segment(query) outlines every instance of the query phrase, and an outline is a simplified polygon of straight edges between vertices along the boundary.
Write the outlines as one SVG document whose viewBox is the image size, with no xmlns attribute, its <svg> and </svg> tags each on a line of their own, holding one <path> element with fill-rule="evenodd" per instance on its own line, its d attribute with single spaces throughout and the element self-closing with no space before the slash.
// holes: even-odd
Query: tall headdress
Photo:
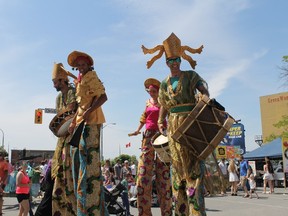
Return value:
<svg viewBox="0 0 288 216">
<path fill-rule="evenodd" d="M 54 63 L 54 65 L 52 71 L 52 80 L 57 79 L 62 79 L 68 81 L 69 81 L 68 76 L 73 77 L 71 78 L 77 79 L 77 77 L 65 69 L 62 63 Z"/>
<path fill-rule="evenodd" d="M 57 79 L 59 79 L 68 80 L 68 76 L 66 70 L 64 68 L 62 63 L 54 63 L 54 65 L 52 71 L 52 80 Z"/>
<path fill-rule="evenodd" d="M 181 42 L 179 38 L 173 33 L 171 33 L 171 34 L 167 39 L 163 41 L 163 45 L 159 45 L 151 49 L 148 49 L 142 45 L 142 49 L 144 54 L 148 54 L 146 53 L 152 54 L 156 52 L 157 51 L 159 51 L 159 53 L 147 62 L 147 67 L 148 69 L 152 66 L 155 61 L 162 57 L 162 56 L 165 51 L 166 60 L 167 58 L 176 57 L 181 57 L 189 62 L 192 68 L 195 69 L 196 64 L 197 65 L 195 60 L 193 60 L 191 56 L 188 55 L 184 52 L 186 51 L 190 52 L 192 54 L 201 53 L 204 47 L 203 45 L 196 49 L 192 48 L 188 46 L 181 46 Z"/>
</svg>

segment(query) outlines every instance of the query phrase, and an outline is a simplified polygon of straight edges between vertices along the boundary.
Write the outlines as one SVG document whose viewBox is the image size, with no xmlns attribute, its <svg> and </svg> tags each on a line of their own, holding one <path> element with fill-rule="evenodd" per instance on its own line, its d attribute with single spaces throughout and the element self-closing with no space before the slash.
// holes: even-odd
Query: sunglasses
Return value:
<svg viewBox="0 0 288 216">
<path fill-rule="evenodd" d="M 181 58 L 180 57 L 176 57 L 178 58 L 168 59 L 165 61 L 169 64 L 173 64 L 174 62 L 179 63 L 181 62 Z"/>
</svg>

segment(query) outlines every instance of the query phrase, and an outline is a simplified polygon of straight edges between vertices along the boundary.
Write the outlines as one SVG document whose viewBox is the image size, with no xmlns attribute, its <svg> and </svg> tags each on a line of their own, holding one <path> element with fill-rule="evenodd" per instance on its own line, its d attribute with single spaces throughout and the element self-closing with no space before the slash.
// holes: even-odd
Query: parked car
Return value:
<svg viewBox="0 0 288 216">
<path fill-rule="evenodd" d="M 284 174 L 282 166 L 277 166 L 275 170 L 274 171 L 274 177 L 275 185 L 276 187 L 283 186 L 284 182 Z"/>
</svg>

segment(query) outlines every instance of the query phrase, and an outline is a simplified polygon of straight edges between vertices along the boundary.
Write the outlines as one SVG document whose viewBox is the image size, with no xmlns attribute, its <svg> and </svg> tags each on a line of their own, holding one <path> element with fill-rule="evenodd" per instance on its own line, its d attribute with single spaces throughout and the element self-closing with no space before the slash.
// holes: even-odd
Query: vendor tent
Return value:
<svg viewBox="0 0 288 216">
<path fill-rule="evenodd" d="M 253 160 L 262 159 L 266 157 L 273 158 L 282 158 L 282 139 L 280 138 L 278 138 L 274 140 L 266 144 L 265 144 L 258 148 L 248 153 L 244 154 L 244 158 L 248 160 Z"/>
</svg>

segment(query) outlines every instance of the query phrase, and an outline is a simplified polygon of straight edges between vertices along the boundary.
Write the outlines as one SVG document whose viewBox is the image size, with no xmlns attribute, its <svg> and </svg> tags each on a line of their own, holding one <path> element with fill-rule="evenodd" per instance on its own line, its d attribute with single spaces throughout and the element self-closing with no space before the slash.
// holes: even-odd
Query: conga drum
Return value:
<svg viewBox="0 0 288 216">
<path fill-rule="evenodd" d="M 64 109 L 64 110 L 58 113 L 51 121 L 49 125 L 49 128 L 55 136 L 59 137 L 63 137 L 67 135 L 68 135 L 68 130 L 69 126 L 73 119 L 75 112 L 75 110 L 68 109 Z"/>
<path fill-rule="evenodd" d="M 168 137 L 160 133 L 156 133 L 151 139 L 152 145 L 158 157 L 164 164 L 169 165 L 171 161 L 170 150 L 168 141 Z"/>
<path fill-rule="evenodd" d="M 229 115 L 219 103 L 205 95 L 200 97 L 198 102 L 191 112 L 189 113 L 187 117 L 172 135 L 173 139 L 189 149 L 195 157 L 202 160 L 206 159 L 214 150 L 219 144 L 225 136 L 233 124 L 235 120 Z"/>
</svg>

